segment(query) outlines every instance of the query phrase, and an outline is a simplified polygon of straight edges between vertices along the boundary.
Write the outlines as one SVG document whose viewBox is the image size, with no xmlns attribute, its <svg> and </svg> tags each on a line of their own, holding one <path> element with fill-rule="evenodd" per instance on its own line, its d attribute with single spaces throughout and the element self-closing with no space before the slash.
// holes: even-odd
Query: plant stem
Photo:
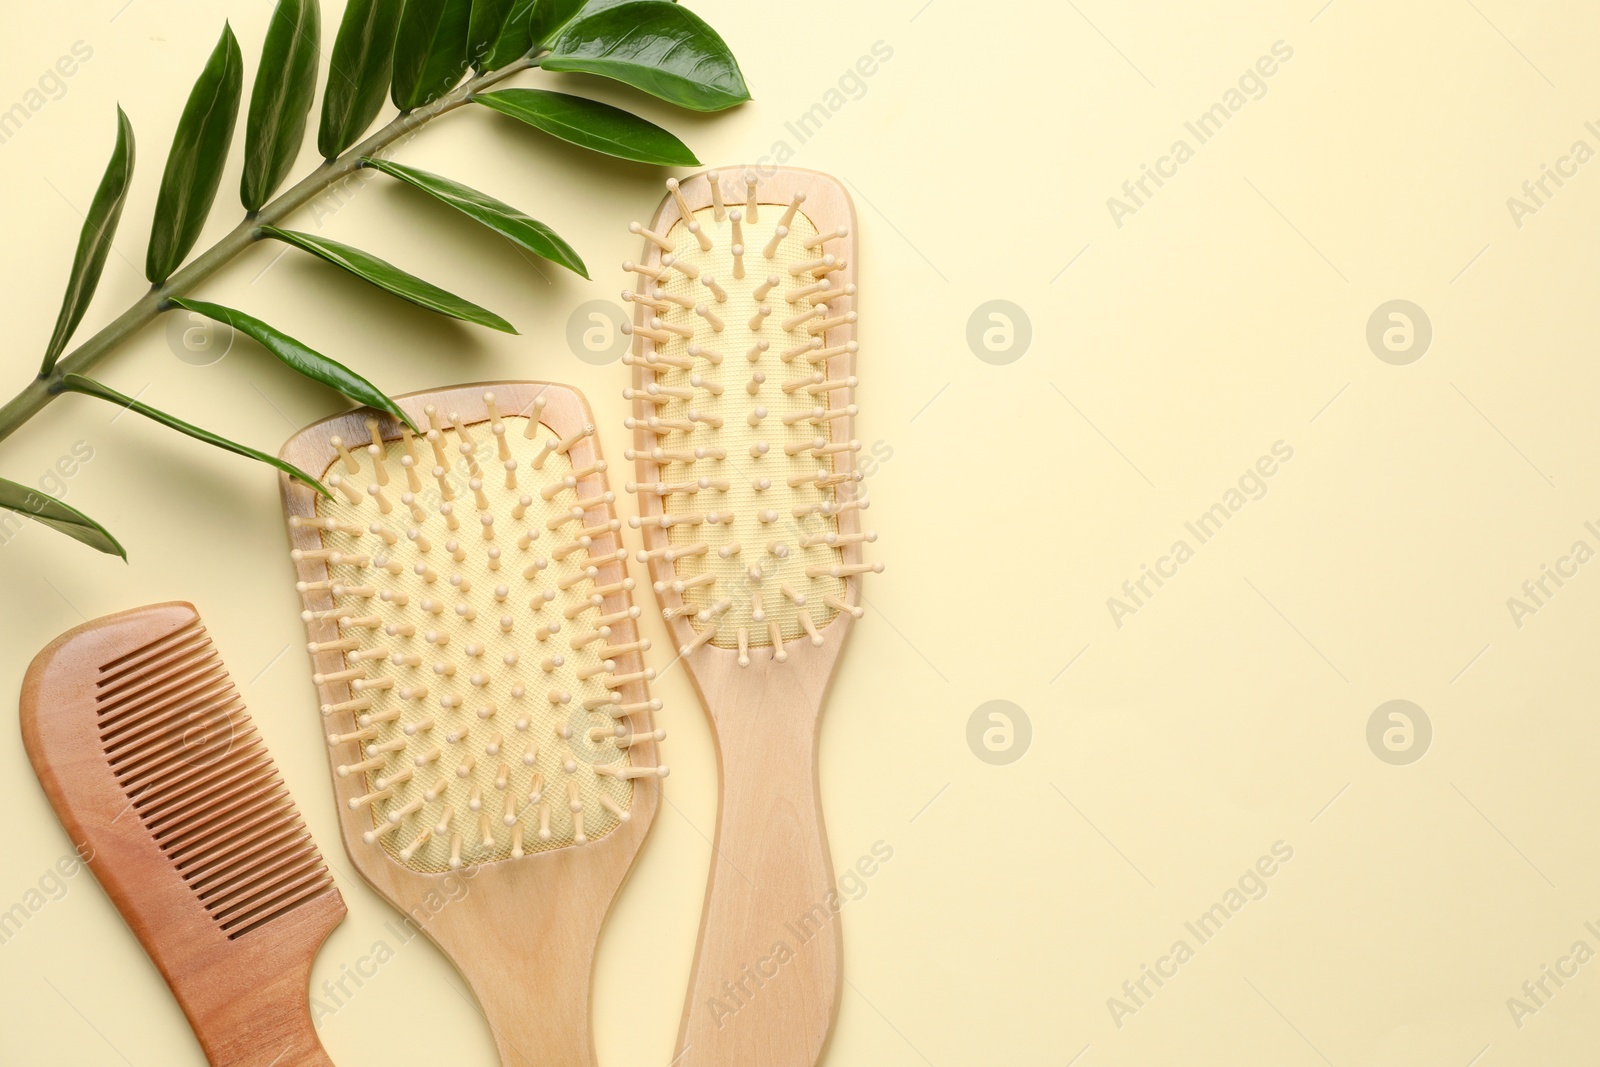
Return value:
<svg viewBox="0 0 1600 1067">
<path fill-rule="evenodd" d="M 262 238 L 262 228 L 280 222 L 362 168 L 362 157 L 374 156 L 427 123 L 471 101 L 473 95 L 513 75 L 538 65 L 536 58 L 524 57 L 496 70 L 476 76 L 430 104 L 402 114 L 367 139 L 333 160 L 329 160 L 252 216 L 248 216 L 216 244 L 171 277 L 164 285 L 152 289 L 121 315 L 56 363 L 50 374 L 38 376 L 0 409 L 0 441 L 12 434 L 63 392 L 62 379 L 68 373 L 83 374 L 167 310 L 171 298 L 186 295 Z"/>
</svg>

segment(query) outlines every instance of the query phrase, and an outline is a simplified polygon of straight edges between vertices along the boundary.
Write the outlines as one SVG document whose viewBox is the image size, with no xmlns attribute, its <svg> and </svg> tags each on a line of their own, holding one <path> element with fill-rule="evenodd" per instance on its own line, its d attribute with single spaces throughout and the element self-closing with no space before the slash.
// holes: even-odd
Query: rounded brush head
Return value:
<svg viewBox="0 0 1600 1067">
<path fill-rule="evenodd" d="M 357 786 L 340 790 L 346 806 L 362 816 L 361 841 L 415 872 L 439 872 L 600 841 L 631 819 L 636 780 L 666 776 L 655 758 L 654 702 L 640 654 L 650 646 L 636 634 L 625 560 L 594 430 L 580 401 L 558 405 L 568 418 L 552 419 L 541 391 L 520 411 L 502 410 L 491 390 L 471 404 L 426 404 L 417 434 L 391 420 L 367 419 L 361 440 L 329 435 L 325 480 L 335 494 L 315 502 L 315 513 L 291 516 L 302 593 L 336 776 Z"/>
<path fill-rule="evenodd" d="M 673 178 L 654 224 L 629 227 L 644 239 L 642 262 L 623 264 L 639 281 L 622 296 L 635 307 L 632 387 L 624 392 L 636 411 L 626 424 L 634 431 L 639 480 L 627 486 L 639 495 L 641 516 L 629 522 L 644 531 L 655 589 L 684 656 L 707 644 L 735 651 L 741 667 L 762 652 L 783 663 L 793 642 L 823 645 L 823 631 L 838 619 L 860 617 L 858 577 L 883 567 L 863 562 L 860 547 L 877 536 L 859 530 L 859 512 L 867 507 L 854 459 L 862 444 L 853 437 L 857 314 L 849 199 L 836 182 L 807 172 L 780 170 L 762 180 L 752 170 L 726 189 L 716 171 L 681 183 Z"/>
</svg>

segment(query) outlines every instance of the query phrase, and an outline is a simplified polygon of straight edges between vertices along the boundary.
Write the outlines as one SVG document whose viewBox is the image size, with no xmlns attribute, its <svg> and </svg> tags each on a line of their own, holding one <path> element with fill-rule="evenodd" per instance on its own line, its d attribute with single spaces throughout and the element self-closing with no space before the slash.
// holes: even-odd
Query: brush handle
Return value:
<svg viewBox="0 0 1600 1067">
<path fill-rule="evenodd" d="M 487 988 L 475 988 L 498 1049 L 502 1067 L 596 1067 L 589 1006 L 593 956 L 599 928 L 567 947 L 528 946 L 524 959 L 538 962 L 525 970 L 517 981 L 497 981 Z M 543 907 L 535 898 L 520 906 Z"/>
<path fill-rule="evenodd" d="M 502 1067 L 595 1067 L 590 1008 L 592 967 L 600 932 L 616 889 L 617 877 L 595 862 L 607 840 L 581 848 L 568 848 L 541 855 L 539 864 L 513 860 L 428 879 L 430 889 L 417 896 L 418 885 L 407 886 L 414 903 L 405 911 L 422 922 L 412 922 L 450 957 L 472 988 L 495 1042 Z"/>
<path fill-rule="evenodd" d="M 765 663 L 708 680 L 703 670 L 697 673 L 715 724 L 721 777 L 721 798 L 709 884 L 694 969 L 673 1067 L 811 1067 L 818 1062 L 832 1028 L 840 995 L 842 946 L 835 884 L 820 806 L 817 769 L 817 726 L 826 679 Z"/>
</svg>

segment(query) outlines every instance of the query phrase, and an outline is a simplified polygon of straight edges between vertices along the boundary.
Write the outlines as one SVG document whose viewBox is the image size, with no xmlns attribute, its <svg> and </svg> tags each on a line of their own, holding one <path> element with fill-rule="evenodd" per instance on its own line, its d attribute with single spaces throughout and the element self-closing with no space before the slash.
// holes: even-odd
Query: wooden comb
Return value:
<svg viewBox="0 0 1600 1067">
<path fill-rule="evenodd" d="M 809 1067 L 820 1059 L 838 1008 L 842 946 L 817 780 L 817 742 L 824 699 L 853 618 L 860 618 L 860 576 L 883 568 L 862 560 L 862 547 L 876 538 L 858 527 L 866 503 L 855 463 L 856 273 L 853 208 L 841 184 L 813 171 L 769 168 L 667 181 L 668 194 L 650 225 L 629 227 L 645 240 L 641 261 L 623 265 L 638 281 L 623 297 L 634 305 L 633 385 L 623 395 L 633 401 L 637 492 L 645 552 L 664 617 L 709 713 L 722 781 L 714 859 L 674 1067 Z"/>
<path fill-rule="evenodd" d="M 322 943 L 347 910 L 192 604 L 168 602 L 91 621 L 59 637 L 35 658 L 24 679 L 20 708 L 23 742 L 50 802 L 93 873 L 170 985 L 213 1067 L 331 1067 L 312 1024 L 307 992 L 312 962 Z"/>
<path fill-rule="evenodd" d="M 658 760 L 648 681 L 625 562 L 591 415 L 578 392 L 544 383 L 497 383 L 398 397 L 419 434 L 388 416 L 362 410 L 312 425 L 285 444 L 282 456 L 325 477 L 332 500 L 285 478 L 284 501 L 347 853 L 360 874 L 448 956 L 472 986 L 507 1067 L 588 1067 L 594 1062 L 589 1007 L 592 962 L 603 922 L 647 834 L 659 802 Z"/>
</svg>

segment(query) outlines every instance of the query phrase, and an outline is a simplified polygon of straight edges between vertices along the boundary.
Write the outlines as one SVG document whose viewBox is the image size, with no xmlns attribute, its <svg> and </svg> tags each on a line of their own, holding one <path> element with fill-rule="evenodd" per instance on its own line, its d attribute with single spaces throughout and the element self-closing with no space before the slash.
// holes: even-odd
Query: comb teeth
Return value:
<svg viewBox="0 0 1600 1067">
<path fill-rule="evenodd" d="M 203 626 L 196 621 L 102 666 L 96 685 L 97 726 L 102 749 L 115 777 L 139 819 L 219 929 L 232 940 L 276 919 L 330 887 L 333 882 Z"/>
<path fill-rule="evenodd" d="M 334 439 L 330 470 L 366 491 L 315 502 L 323 521 L 298 524 L 321 540 L 290 555 L 300 567 L 308 621 L 336 775 L 357 784 L 344 801 L 367 822 L 361 838 L 414 871 L 439 872 L 599 841 L 629 819 L 636 777 L 665 777 L 666 767 L 635 766 L 632 744 L 659 734 L 630 718 L 660 710 L 659 701 L 626 699 L 619 690 L 654 678 L 638 658 L 650 643 L 630 636 L 639 611 L 627 602 L 634 583 L 622 573 L 626 554 L 615 548 L 618 529 L 591 425 L 578 421 L 558 432 L 545 422 L 543 394 L 516 413 L 503 412 L 489 392 L 476 418 L 427 404 L 427 433 L 385 441 L 373 423 L 364 455 L 354 457 Z"/>
<path fill-rule="evenodd" d="M 634 337 L 635 387 L 624 391 L 636 414 L 625 422 L 640 446 L 626 455 L 640 465 L 640 479 L 627 487 L 641 496 L 641 515 L 629 524 L 647 532 L 647 550 L 638 557 L 672 576 L 654 583 L 666 617 L 687 619 L 692 636 L 678 650 L 684 655 L 707 643 L 737 651 L 740 666 L 751 665 L 750 648 L 773 647 L 773 659 L 784 662 L 786 641 L 825 642 L 821 631 L 840 613 L 860 618 L 854 579 L 883 566 L 860 562 L 860 546 L 876 537 L 855 532 L 855 512 L 867 508 L 853 457 L 862 445 L 847 436 L 854 417 L 856 288 L 850 281 L 845 220 L 828 219 L 820 233 L 801 191 L 763 202 L 758 175 L 747 171 L 724 189 L 723 176 L 711 171 L 702 182 L 667 181 L 669 198 L 654 229 L 635 222 L 629 231 L 644 238 L 642 262 L 624 268 L 639 275 L 638 290 L 623 293 L 636 308 L 636 322 L 624 329 Z"/>
</svg>

